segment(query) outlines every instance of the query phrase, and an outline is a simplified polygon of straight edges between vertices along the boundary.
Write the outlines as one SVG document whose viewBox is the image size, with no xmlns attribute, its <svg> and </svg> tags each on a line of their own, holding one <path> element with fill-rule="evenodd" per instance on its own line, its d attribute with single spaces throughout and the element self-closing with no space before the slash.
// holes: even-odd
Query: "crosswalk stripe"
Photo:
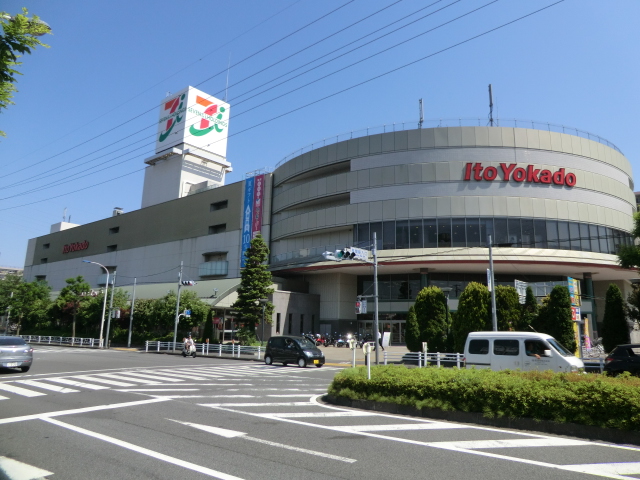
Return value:
<svg viewBox="0 0 640 480">
<path fill-rule="evenodd" d="M 189 373 L 185 372 L 177 372 L 162 370 L 157 371 L 162 375 L 167 376 L 173 377 L 177 377 L 183 380 L 187 380 L 191 381 L 196 380 L 206 380 L 206 377 L 194 376 Z M 146 370 L 142 373 L 152 373 L 152 371 L 146 371 Z"/>
<path fill-rule="evenodd" d="M 107 389 L 110 387 L 100 385 L 96 385 L 77 381 L 71 380 L 64 378 L 49 378 L 46 380 L 58 383 L 85 388 L 93 390 L 98 390 Z"/>
<path fill-rule="evenodd" d="M 560 438 L 529 438 L 527 439 L 484 440 L 470 441 L 438 442 L 428 442 L 429 446 L 458 449 L 482 449 L 505 448 L 551 447 L 568 446 L 591 445 L 591 442 L 579 440 Z"/>
<path fill-rule="evenodd" d="M 260 416 L 271 418 L 298 418 L 313 417 L 317 418 L 334 417 L 357 417 L 374 416 L 378 415 L 377 413 L 361 411 L 363 412 L 356 411 L 351 412 L 300 412 L 278 413 L 269 413 L 257 414 Z"/>
<path fill-rule="evenodd" d="M 9 399 L 9 397 L 5 397 L 0 395 L 0 400 L 5 400 Z"/>
<path fill-rule="evenodd" d="M 20 380 L 16 382 L 19 383 L 39 388 L 52 391 L 59 393 L 75 393 L 80 391 L 78 390 L 72 389 L 55 385 L 46 384 L 41 381 L 31 380 Z"/>
<path fill-rule="evenodd" d="M 78 376 L 72 377 L 83 380 L 88 380 L 94 382 L 102 383 L 115 386 L 128 387 L 132 387 L 136 384 L 122 382 L 114 380 L 108 379 L 104 379 L 97 376 L 90 376 Z"/>
<path fill-rule="evenodd" d="M 466 425 L 452 424 L 441 422 L 434 422 L 432 423 L 397 424 L 379 425 L 344 426 L 336 426 L 333 428 L 347 432 L 363 432 L 386 431 L 422 430 L 449 429 L 469 428 Z"/>
<path fill-rule="evenodd" d="M 605 475 L 613 475 L 636 474 L 640 473 L 640 462 L 623 462 L 621 463 L 584 464 L 576 465 L 563 465 L 563 468 L 569 470 L 578 472 L 604 476 Z"/>
<path fill-rule="evenodd" d="M 154 375 L 148 374 L 140 373 L 132 371 L 127 371 L 122 373 L 129 376 L 144 378 L 147 379 L 164 381 L 169 382 L 179 382 L 184 381 L 181 379 L 177 379 L 160 375 L 152 374 Z"/>
<path fill-rule="evenodd" d="M 231 407 L 229 406 L 238 407 L 245 407 L 268 406 L 268 407 L 275 406 L 308 406 L 313 405 L 309 402 L 287 402 L 265 403 L 256 403 L 248 402 L 246 403 L 220 403 L 204 404 L 200 404 L 200 406 L 211 407 Z"/>
<path fill-rule="evenodd" d="M 96 377 L 103 377 L 120 379 L 125 380 L 131 382 L 135 382 L 143 384 L 151 384 L 155 385 L 163 383 L 159 381 L 154 381 L 137 378 L 133 378 L 126 372 L 121 372 L 123 373 L 113 374 L 107 373 L 95 374 Z"/>
</svg>

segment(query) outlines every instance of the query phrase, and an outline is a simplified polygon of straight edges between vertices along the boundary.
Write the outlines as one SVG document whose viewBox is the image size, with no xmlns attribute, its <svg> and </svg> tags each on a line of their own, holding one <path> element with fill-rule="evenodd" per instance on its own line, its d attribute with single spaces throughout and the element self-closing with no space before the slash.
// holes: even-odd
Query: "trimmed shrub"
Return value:
<svg viewBox="0 0 640 480">
<path fill-rule="evenodd" d="M 602 329 L 602 342 L 606 352 L 612 351 L 616 345 L 629 343 L 629 330 L 627 324 L 622 294 L 618 286 L 611 283 L 606 293 L 605 308 Z"/>
<path fill-rule="evenodd" d="M 475 331 L 491 330 L 490 323 L 490 293 L 485 285 L 475 282 L 470 282 L 460 296 L 456 314 L 453 318 L 452 328 L 452 332 L 454 339 L 454 350 L 459 353 L 463 352 L 466 339 L 469 333 Z"/>
<path fill-rule="evenodd" d="M 408 313 L 406 324 L 406 330 L 405 335 L 406 345 L 409 351 L 413 352 L 417 352 L 421 351 L 422 345 L 421 346 L 420 330 L 416 316 L 414 306 L 410 306 Z"/>
</svg>

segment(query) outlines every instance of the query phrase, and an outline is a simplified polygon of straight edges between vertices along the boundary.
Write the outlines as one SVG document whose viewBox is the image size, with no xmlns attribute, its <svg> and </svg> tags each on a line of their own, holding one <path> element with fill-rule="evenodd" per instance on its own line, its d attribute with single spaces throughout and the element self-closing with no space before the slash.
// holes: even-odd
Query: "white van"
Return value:
<svg viewBox="0 0 640 480">
<path fill-rule="evenodd" d="M 550 335 L 532 332 L 471 332 L 467 338 L 464 353 L 467 368 L 489 368 L 493 370 L 517 369 L 524 370 L 552 370 L 558 372 L 574 372 L 584 368 L 584 364 Z"/>
</svg>

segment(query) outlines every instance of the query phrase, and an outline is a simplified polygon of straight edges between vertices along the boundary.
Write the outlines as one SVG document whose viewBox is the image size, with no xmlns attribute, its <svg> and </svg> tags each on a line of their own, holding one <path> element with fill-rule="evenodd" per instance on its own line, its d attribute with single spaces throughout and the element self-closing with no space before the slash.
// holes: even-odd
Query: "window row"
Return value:
<svg viewBox="0 0 640 480">
<path fill-rule="evenodd" d="M 537 248 L 586 251 L 600 253 L 615 254 L 620 245 L 633 245 L 633 238 L 629 233 L 619 230 L 599 225 L 575 222 L 526 218 L 500 217 L 454 218 L 431 218 L 364 223 L 353 225 L 354 244 L 366 248 L 366 244 L 371 242 L 375 231 L 377 239 L 377 249 L 442 248 L 487 247 L 489 234 L 495 246 L 523 248 Z"/>
</svg>

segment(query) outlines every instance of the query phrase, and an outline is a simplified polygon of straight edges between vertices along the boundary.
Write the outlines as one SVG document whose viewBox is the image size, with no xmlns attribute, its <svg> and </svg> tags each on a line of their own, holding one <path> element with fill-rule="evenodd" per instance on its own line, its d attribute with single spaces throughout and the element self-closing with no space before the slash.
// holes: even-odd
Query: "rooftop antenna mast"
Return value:
<svg viewBox="0 0 640 480">
<path fill-rule="evenodd" d="M 493 111 L 493 105 L 492 90 L 492 86 L 490 83 L 488 87 L 489 91 L 489 99 L 490 103 L 489 105 L 490 109 L 489 116 L 489 120 L 490 126 L 494 126 Z"/>
<path fill-rule="evenodd" d="M 418 128 L 421 129 L 423 124 L 423 100 L 421 97 L 419 100 L 419 119 Z"/>
<path fill-rule="evenodd" d="M 227 101 L 228 87 L 229 79 L 230 61 L 231 52 L 230 54 L 229 52 L 228 64 L 226 80 L 225 95 L 224 100 L 226 104 Z"/>
<path fill-rule="evenodd" d="M 65 207 L 63 211 L 63 222 L 66 222 L 67 220 L 67 208 Z"/>
</svg>

